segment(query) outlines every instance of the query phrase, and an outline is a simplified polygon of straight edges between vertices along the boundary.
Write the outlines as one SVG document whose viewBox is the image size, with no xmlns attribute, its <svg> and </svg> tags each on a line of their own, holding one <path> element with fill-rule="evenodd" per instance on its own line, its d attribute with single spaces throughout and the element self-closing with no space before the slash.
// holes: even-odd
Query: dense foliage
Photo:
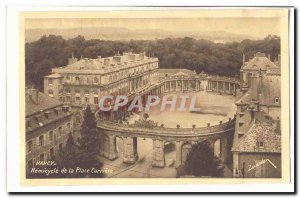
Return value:
<svg viewBox="0 0 300 198">
<path fill-rule="evenodd" d="M 130 51 L 138 53 L 145 52 L 149 56 L 154 56 L 159 58 L 160 68 L 186 68 L 200 72 L 203 70 L 208 73 L 234 76 L 238 73 L 242 63 L 242 54 L 245 53 L 246 60 L 252 57 L 257 51 L 272 55 L 271 56 L 272 61 L 280 51 L 280 38 L 277 36 L 269 36 L 262 40 L 243 40 L 241 43 L 235 42 L 221 44 L 206 40 L 197 40 L 189 37 L 181 38 L 171 38 L 152 40 L 111 41 L 98 39 L 86 40 L 81 36 L 71 39 L 64 39 L 60 36 L 51 35 L 41 37 L 39 40 L 31 43 L 26 43 L 25 49 L 26 79 L 27 85 L 32 84 L 41 90 L 43 87 L 43 76 L 47 75 L 51 73 L 51 68 L 67 65 L 68 59 L 73 52 L 75 57 L 79 58 L 83 57 L 92 58 L 111 56 L 116 54 Z"/>
<path fill-rule="evenodd" d="M 219 177 L 223 176 L 223 171 L 224 167 L 221 164 L 221 163 L 220 159 L 214 156 L 214 154 L 213 150 L 208 141 L 204 141 L 193 145 L 192 148 L 187 157 L 187 159 L 182 168 L 181 173 L 183 175 L 205 176 L 214 177 Z"/>
</svg>

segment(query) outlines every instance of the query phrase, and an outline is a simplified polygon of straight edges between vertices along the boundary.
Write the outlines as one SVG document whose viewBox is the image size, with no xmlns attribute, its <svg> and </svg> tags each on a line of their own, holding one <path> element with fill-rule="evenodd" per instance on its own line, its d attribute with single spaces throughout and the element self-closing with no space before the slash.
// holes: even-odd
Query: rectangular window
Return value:
<svg viewBox="0 0 300 198">
<path fill-rule="evenodd" d="M 54 154 L 55 156 L 54 149 L 55 148 L 51 148 L 50 151 L 50 159 L 54 159 Z"/>
<path fill-rule="evenodd" d="M 42 153 L 41 155 L 40 153 L 39 160 L 40 161 L 44 161 L 45 160 L 44 153 Z"/>
<path fill-rule="evenodd" d="M 63 144 L 61 142 L 59 145 L 59 150 L 62 150 L 63 146 Z"/>
<path fill-rule="evenodd" d="M 44 146 L 44 139 L 42 134 L 40 137 L 39 135 L 39 145 L 40 147 Z"/>
<path fill-rule="evenodd" d="M 66 96 L 66 102 L 71 102 L 71 97 L 70 96 Z"/>
<path fill-rule="evenodd" d="M 80 101 L 80 97 L 76 97 L 76 99 L 75 99 L 78 104 Z"/>
<path fill-rule="evenodd" d="M 98 104 L 98 97 L 94 97 L 94 104 Z"/>
<path fill-rule="evenodd" d="M 28 152 L 28 153 L 32 151 L 33 144 L 31 139 L 30 142 L 29 140 L 27 144 Z"/>
<path fill-rule="evenodd" d="M 53 84 L 53 79 L 48 79 L 48 84 L 51 85 Z"/>
<path fill-rule="evenodd" d="M 49 141 L 53 141 L 53 131 L 50 131 L 49 134 Z"/>
<path fill-rule="evenodd" d="M 258 141 L 258 147 L 260 148 L 264 148 L 264 142 L 260 141 L 259 143 Z"/>
</svg>

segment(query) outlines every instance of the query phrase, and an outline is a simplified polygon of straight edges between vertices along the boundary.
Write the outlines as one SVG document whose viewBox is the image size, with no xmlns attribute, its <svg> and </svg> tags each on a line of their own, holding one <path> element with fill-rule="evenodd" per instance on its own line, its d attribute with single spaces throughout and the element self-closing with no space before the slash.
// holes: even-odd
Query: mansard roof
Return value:
<svg viewBox="0 0 300 198">
<path fill-rule="evenodd" d="M 57 107 L 58 106 L 62 105 L 63 104 L 59 101 L 45 94 L 33 89 L 28 89 L 30 90 L 26 90 L 26 103 L 25 105 L 26 117 L 32 115 L 41 111 Z"/>
<path fill-rule="evenodd" d="M 271 60 L 266 57 L 264 53 L 259 53 L 259 52 L 255 54 L 254 58 L 253 58 L 248 62 L 246 64 L 242 69 L 245 70 L 266 70 L 274 68 L 278 68 L 278 66 L 274 64 Z"/>
<path fill-rule="evenodd" d="M 76 70 L 89 71 L 93 70 L 97 72 L 104 73 L 109 72 L 114 70 L 118 70 L 123 68 L 127 68 L 139 65 L 144 63 L 148 63 L 153 62 L 159 60 L 157 58 L 149 57 L 146 56 L 145 53 L 138 54 L 128 53 L 124 53 L 121 57 L 120 55 L 109 57 L 103 57 L 99 56 L 98 58 L 94 59 L 82 58 L 84 59 L 77 60 L 72 63 L 67 65 L 63 67 L 55 68 L 54 69 L 62 71 Z"/>
</svg>

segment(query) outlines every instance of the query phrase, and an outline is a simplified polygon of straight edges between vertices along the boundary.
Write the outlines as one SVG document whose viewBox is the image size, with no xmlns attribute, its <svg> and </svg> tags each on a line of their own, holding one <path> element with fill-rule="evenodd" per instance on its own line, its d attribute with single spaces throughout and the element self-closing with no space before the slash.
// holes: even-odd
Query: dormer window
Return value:
<svg viewBox="0 0 300 198">
<path fill-rule="evenodd" d="M 43 126 L 42 119 L 41 121 L 41 117 L 42 116 L 39 115 L 35 116 L 36 122 L 40 125 L 38 126 Z"/>
<path fill-rule="evenodd" d="M 263 141 L 258 141 L 257 144 L 258 148 L 264 148 L 264 146 L 265 146 Z"/>
<path fill-rule="evenodd" d="M 44 114 L 47 120 L 48 118 L 49 120 L 49 115 L 50 113 L 49 112 L 45 112 L 45 114 Z"/>
</svg>

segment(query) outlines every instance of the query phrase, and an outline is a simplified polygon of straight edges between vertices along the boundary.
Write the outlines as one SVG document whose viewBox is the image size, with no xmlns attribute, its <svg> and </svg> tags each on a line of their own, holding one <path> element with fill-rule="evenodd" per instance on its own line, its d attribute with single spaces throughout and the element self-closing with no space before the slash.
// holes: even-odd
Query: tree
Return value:
<svg viewBox="0 0 300 198">
<path fill-rule="evenodd" d="M 96 155 L 94 155 L 86 150 L 83 149 L 75 143 L 74 139 L 71 133 L 70 133 L 65 147 L 61 150 L 60 150 L 58 155 L 56 158 L 57 165 L 61 171 L 61 169 L 66 168 L 68 171 L 71 167 L 73 170 L 77 170 L 77 168 L 85 169 L 89 169 L 91 170 L 92 168 L 99 169 L 104 165 L 98 160 Z M 102 177 L 105 176 L 101 173 L 94 174 L 82 172 L 76 172 L 76 171 L 72 173 L 60 174 L 59 173 L 59 177 L 77 178 L 82 177 Z"/>
<path fill-rule="evenodd" d="M 79 143 L 81 148 L 87 152 L 91 153 L 92 154 L 97 154 L 99 150 L 100 146 L 100 135 L 97 129 L 97 125 L 95 116 L 92 112 L 90 106 L 87 106 L 87 107 L 84 113 L 84 118 L 81 129 L 81 138 L 79 138 Z"/>
<path fill-rule="evenodd" d="M 97 56 L 107 57 L 116 55 L 116 54 L 130 51 L 136 53 L 145 52 L 149 56 L 156 56 L 159 60 L 160 68 L 184 68 L 194 70 L 198 73 L 203 70 L 209 74 L 215 74 L 233 76 L 239 73 L 240 68 L 242 64 L 242 54 L 244 53 L 247 61 L 252 58 L 256 52 L 262 52 L 270 55 L 273 62 L 280 52 L 280 37 L 268 35 L 264 40 L 252 40 L 246 39 L 240 42 L 216 43 L 203 39 L 197 39 L 188 37 L 182 38 L 169 38 L 153 40 L 112 41 L 106 40 L 94 39 L 86 40 L 83 36 L 79 36 L 66 40 L 60 36 L 50 35 L 41 37 L 39 40 L 25 44 L 26 85 L 33 83 L 38 89 L 42 90 L 43 86 L 43 77 L 50 74 L 52 68 L 59 67 L 67 65 L 68 58 L 73 54 L 78 59 L 82 57 L 89 58 L 97 58 Z"/>
<path fill-rule="evenodd" d="M 193 145 L 187 157 L 187 159 L 183 166 L 184 166 L 185 173 L 188 174 L 198 176 L 204 176 L 219 177 L 223 176 L 223 171 L 224 167 L 221 164 L 219 158 L 215 157 L 212 149 L 209 142 L 208 141 L 204 141 Z"/>
</svg>

